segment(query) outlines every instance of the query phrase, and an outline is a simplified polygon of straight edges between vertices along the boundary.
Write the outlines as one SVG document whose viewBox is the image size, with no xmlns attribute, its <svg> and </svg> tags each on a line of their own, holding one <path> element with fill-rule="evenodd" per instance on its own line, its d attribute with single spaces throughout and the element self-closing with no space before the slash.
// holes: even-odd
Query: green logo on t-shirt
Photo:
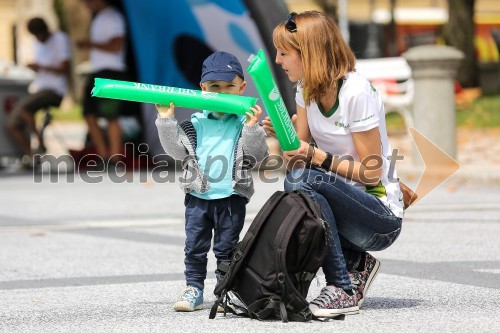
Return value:
<svg viewBox="0 0 500 333">
<path fill-rule="evenodd" d="M 349 125 L 345 125 L 344 123 L 337 121 L 335 121 L 335 125 L 338 127 L 343 127 L 341 128 L 348 129 L 349 127 Z"/>
</svg>

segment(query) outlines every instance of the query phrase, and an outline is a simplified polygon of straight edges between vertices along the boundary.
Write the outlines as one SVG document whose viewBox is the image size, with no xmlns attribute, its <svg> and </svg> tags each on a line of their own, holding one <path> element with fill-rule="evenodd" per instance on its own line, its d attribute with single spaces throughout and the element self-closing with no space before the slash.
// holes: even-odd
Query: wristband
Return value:
<svg viewBox="0 0 500 333">
<path fill-rule="evenodd" d="M 326 157 L 325 159 L 320 166 L 322 168 L 327 172 L 331 171 L 330 170 L 333 159 L 333 155 L 331 153 L 327 152 L 326 153 Z"/>
</svg>

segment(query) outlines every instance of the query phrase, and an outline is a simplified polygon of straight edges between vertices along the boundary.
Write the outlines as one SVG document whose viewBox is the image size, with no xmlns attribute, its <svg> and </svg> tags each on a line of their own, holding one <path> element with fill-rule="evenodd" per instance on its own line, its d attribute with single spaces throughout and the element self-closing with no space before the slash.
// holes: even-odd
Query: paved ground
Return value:
<svg viewBox="0 0 500 333">
<path fill-rule="evenodd" d="M 299 323 L 261 322 L 230 316 L 208 320 L 208 309 L 190 314 L 180 314 L 172 312 L 172 305 L 183 286 L 183 197 L 177 184 L 157 184 L 136 173 L 128 175 L 131 183 L 113 184 L 106 176 L 101 184 L 85 184 L 77 174 L 74 183 L 68 183 L 62 179 L 57 183 L 46 181 L 35 183 L 31 174 L 0 173 L 0 332 L 7 332 L 200 332 L 306 331 L 373 332 L 499 332 L 500 324 L 497 319 L 500 304 L 500 186 L 450 180 L 408 211 L 401 236 L 391 248 L 374 255 L 382 261 L 382 269 L 359 315 L 346 317 L 345 321 Z M 256 194 L 248 206 L 248 223 L 271 194 L 283 186 L 280 178 L 277 183 L 256 182 Z M 207 282 L 206 308 L 211 306 L 214 277 L 211 273 Z M 319 281 L 312 284 L 310 298 L 318 293 L 324 279 L 320 273 Z M 216 268 L 211 254 L 209 264 L 210 273 Z M 281 178 L 281 174 L 266 175 Z"/>
<path fill-rule="evenodd" d="M 500 185 L 500 146 L 498 143 L 500 136 L 500 128 L 464 128 L 457 128 L 456 161 L 461 165 L 461 169 L 454 175 L 454 179 L 458 182 L 478 182 L 488 184 L 495 184 Z M 413 143 L 409 135 L 405 133 L 393 133 L 389 138 L 393 149 L 397 148 L 400 155 L 404 155 L 404 159 L 397 167 L 399 172 L 404 179 L 412 179 L 414 180 L 420 176 L 422 170 L 416 170 L 413 162 L 414 156 L 412 148 Z"/>
<path fill-rule="evenodd" d="M 458 331 L 499 332 L 500 325 L 496 320 L 500 306 L 500 170 L 499 150 L 497 146 L 498 130 L 471 130 L 459 129 L 457 160 L 463 165 L 460 172 L 408 211 L 400 239 L 389 249 L 374 255 L 382 261 L 382 270 L 371 290 L 360 315 L 347 317 L 345 321 L 300 323 L 258 322 L 231 316 L 208 320 L 208 309 L 191 314 L 180 314 L 172 312 L 172 305 L 183 286 L 183 197 L 177 184 L 157 184 L 147 174 L 133 173 L 121 178 L 130 181 L 115 185 L 105 174 L 100 184 L 86 184 L 80 174 L 70 184 L 64 176 L 55 183 L 46 178 L 39 184 L 34 181 L 33 175 L 9 169 L 0 170 L 0 332 L 115 331 L 135 332 L 168 331 L 299 331 L 364 330 L 377 332 Z M 55 124 L 46 131 L 49 152 L 56 155 L 65 153 L 65 148 L 80 149 L 86 130 L 81 124 Z M 274 183 L 256 180 L 256 194 L 248 206 L 246 228 L 266 199 L 277 189 L 282 189 L 282 173 L 266 173 L 264 177 L 276 179 Z M 399 167 L 402 178 L 411 185 L 416 185 L 415 170 L 411 168 L 410 139 L 404 135 L 392 135 L 391 142 L 407 158 Z M 211 273 L 207 282 L 206 308 L 214 301 L 209 291 L 214 287 L 215 276 Z M 323 278 L 320 271 L 319 280 L 312 283 L 309 297 L 314 297 L 322 286 Z M 208 264 L 211 272 L 216 268 L 212 255 Z"/>
</svg>

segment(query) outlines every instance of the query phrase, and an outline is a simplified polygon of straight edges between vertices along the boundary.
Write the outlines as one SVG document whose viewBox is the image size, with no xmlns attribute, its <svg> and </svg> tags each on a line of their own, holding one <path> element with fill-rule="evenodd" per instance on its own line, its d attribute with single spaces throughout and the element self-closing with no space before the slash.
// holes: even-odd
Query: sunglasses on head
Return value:
<svg viewBox="0 0 500 333">
<path fill-rule="evenodd" d="M 292 33 L 297 31 L 297 27 L 296 22 L 294 18 L 297 13 L 293 12 L 291 13 L 290 13 L 285 23 L 285 26 L 286 30 Z"/>
</svg>

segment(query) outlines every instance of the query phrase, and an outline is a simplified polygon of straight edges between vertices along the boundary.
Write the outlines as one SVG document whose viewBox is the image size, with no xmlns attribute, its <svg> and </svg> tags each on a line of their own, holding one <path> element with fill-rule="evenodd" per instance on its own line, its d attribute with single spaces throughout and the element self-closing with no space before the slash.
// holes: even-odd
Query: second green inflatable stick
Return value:
<svg viewBox="0 0 500 333">
<path fill-rule="evenodd" d="M 258 92 L 266 109 L 275 130 L 278 140 L 283 151 L 288 151 L 298 149 L 300 145 L 300 142 L 278 88 L 274 80 L 266 60 L 264 52 L 261 48 L 255 57 L 250 60 L 250 64 L 247 70 L 254 82 Z"/>
</svg>

